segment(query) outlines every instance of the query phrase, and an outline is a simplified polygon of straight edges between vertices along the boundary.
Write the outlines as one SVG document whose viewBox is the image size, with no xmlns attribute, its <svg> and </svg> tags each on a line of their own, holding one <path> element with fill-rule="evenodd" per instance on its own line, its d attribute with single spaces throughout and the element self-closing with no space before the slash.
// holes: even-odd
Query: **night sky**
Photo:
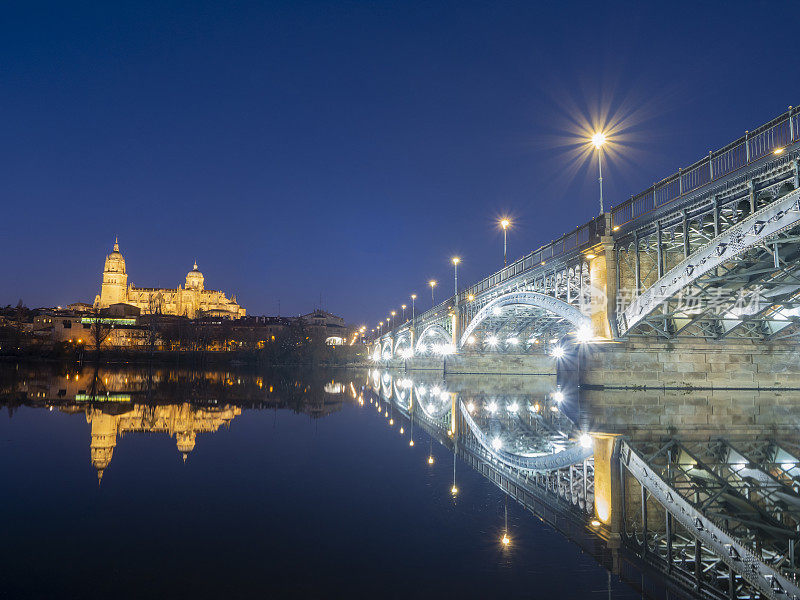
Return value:
<svg viewBox="0 0 800 600">
<path fill-rule="evenodd" d="M 373 325 L 417 291 L 422 309 L 431 305 L 426 280 L 440 280 L 439 298 L 452 291 L 451 255 L 461 255 L 460 284 L 472 283 L 502 265 L 502 236 L 495 223 L 500 214 L 513 217 L 509 254 L 515 258 L 587 221 L 597 213 L 596 163 L 579 158 L 577 130 L 582 123 L 620 121 L 619 149 L 603 169 L 606 204 L 615 204 L 800 102 L 797 6 L 789 2 L 698 3 L 376 2 L 203 3 L 205 2 L 5 3 L 0 18 L 0 304 L 52 305 L 94 300 L 105 258 L 118 235 L 132 284 L 177 287 L 196 258 L 209 287 L 236 294 L 250 314 L 299 314 L 319 305 L 354 322 Z"/>
</svg>

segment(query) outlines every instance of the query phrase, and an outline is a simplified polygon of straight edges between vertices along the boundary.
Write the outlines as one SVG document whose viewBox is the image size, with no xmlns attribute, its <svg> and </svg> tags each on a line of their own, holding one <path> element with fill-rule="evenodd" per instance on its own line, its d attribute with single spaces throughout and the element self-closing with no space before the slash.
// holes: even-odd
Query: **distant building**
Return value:
<svg viewBox="0 0 800 600">
<path fill-rule="evenodd" d="M 245 316 L 245 309 L 238 305 L 235 296 L 229 300 L 223 292 L 214 290 L 206 290 L 204 286 L 204 277 L 195 263 L 192 271 L 187 274 L 184 289 L 179 285 L 176 289 L 162 288 L 140 288 L 128 284 L 125 259 L 119 250 L 118 241 L 115 240 L 113 251 L 106 257 L 100 293 L 95 299 L 94 308 L 103 309 L 115 304 L 127 304 L 139 308 L 142 314 L 159 314 L 185 316 L 191 319 L 204 316 L 228 319 L 237 319 Z"/>
<path fill-rule="evenodd" d="M 341 345 L 346 343 L 349 331 L 343 318 L 320 309 L 308 314 L 298 317 L 303 320 L 312 333 L 312 336 L 325 339 L 326 344 L 331 345 Z"/>
<path fill-rule="evenodd" d="M 81 302 L 76 302 L 66 306 L 66 310 L 79 313 L 87 313 L 92 311 L 93 305 L 87 303 Z"/>
</svg>

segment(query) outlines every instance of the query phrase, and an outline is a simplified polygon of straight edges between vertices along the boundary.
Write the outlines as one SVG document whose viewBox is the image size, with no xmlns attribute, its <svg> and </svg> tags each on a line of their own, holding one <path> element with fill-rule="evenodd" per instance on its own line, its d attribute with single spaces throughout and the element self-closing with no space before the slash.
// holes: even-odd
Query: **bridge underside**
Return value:
<svg viewBox="0 0 800 600">
<path fill-rule="evenodd" d="M 533 350 L 538 347 L 543 349 L 551 344 L 560 342 L 576 332 L 576 326 L 565 317 L 543 308 L 522 304 L 510 304 L 491 310 L 484 319 L 474 326 L 465 336 L 463 348 L 467 350 L 502 352 L 517 352 Z"/>
</svg>

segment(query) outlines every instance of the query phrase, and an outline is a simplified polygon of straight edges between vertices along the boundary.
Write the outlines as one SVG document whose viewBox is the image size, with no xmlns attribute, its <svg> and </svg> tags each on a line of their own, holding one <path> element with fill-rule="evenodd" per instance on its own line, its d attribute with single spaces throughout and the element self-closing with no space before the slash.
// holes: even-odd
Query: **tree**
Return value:
<svg viewBox="0 0 800 600">
<path fill-rule="evenodd" d="M 94 309 L 91 314 L 91 321 L 90 334 L 93 340 L 97 352 L 97 356 L 99 356 L 102 345 L 112 333 L 113 327 L 108 321 L 108 319 L 102 316 L 99 309 Z"/>
</svg>

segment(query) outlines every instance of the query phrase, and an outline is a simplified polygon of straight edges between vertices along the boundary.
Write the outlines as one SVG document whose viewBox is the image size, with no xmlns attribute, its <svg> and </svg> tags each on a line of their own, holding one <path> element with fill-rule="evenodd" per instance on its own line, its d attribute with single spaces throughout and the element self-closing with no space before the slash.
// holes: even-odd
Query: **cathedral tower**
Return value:
<svg viewBox="0 0 800 600">
<path fill-rule="evenodd" d="M 119 250 L 118 240 L 115 239 L 113 251 L 106 257 L 101 289 L 101 293 L 99 297 L 99 307 L 104 308 L 113 304 L 127 301 L 127 277 L 125 261 Z"/>
<path fill-rule="evenodd" d="M 187 274 L 185 287 L 187 290 L 194 289 L 192 290 L 204 291 L 204 278 L 203 274 L 199 271 L 197 263 L 195 262 L 193 268 L 194 269 Z"/>
</svg>

